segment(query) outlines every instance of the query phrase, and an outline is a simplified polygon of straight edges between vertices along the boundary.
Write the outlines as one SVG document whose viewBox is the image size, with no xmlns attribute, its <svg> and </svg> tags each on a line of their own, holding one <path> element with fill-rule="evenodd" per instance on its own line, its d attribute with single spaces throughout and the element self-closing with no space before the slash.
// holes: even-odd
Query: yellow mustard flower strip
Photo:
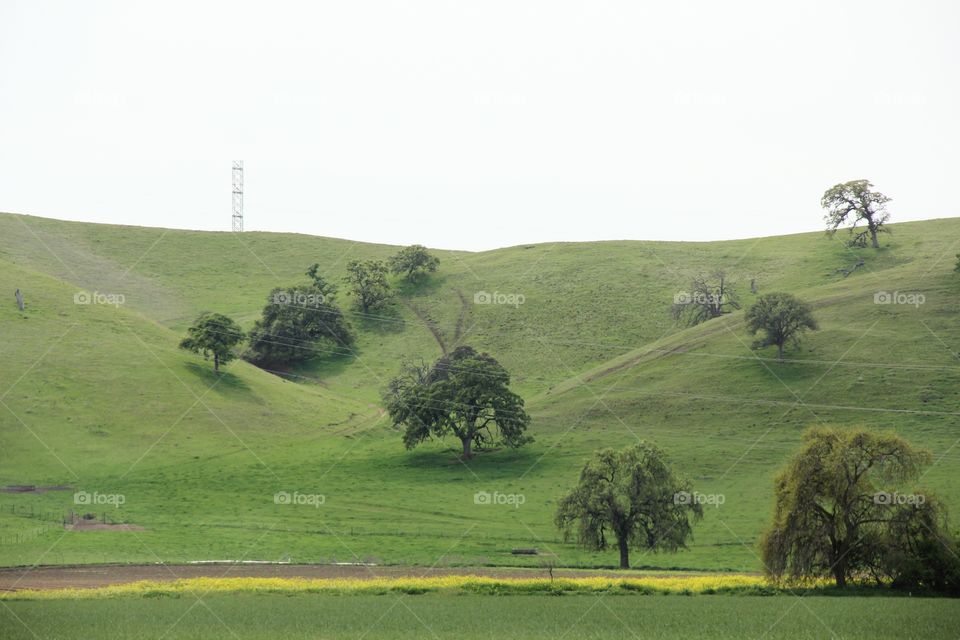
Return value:
<svg viewBox="0 0 960 640">
<path fill-rule="evenodd" d="M 323 579 L 243 577 L 237 578 L 193 578 L 162 582 L 145 581 L 85 589 L 28 590 L 0 593 L 0 599 L 53 599 L 175 596 L 182 593 L 280 593 L 380 594 L 393 592 L 412 593 L 479 593 L 502 594 L 547 593 L 593 593 L 597 592 L 687 594 L 746 591 L 758 588 L 772 588 L 771 584 L 761 576 L 734 574 L 713 574 L 711 575 L 674 577 L 660 576 L 617 578 L 605 577 L 549 578 L 504 578 L 469 576 L 410 577 L 342 578 Z"/>
</svg>

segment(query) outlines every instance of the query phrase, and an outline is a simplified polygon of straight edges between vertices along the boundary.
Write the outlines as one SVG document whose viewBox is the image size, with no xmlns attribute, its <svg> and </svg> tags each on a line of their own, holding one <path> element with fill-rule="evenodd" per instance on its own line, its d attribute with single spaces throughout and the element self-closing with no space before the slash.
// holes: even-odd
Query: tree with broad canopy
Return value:
<svg viewBox="0 0 960 640">
<path fill-rule="evenodd" d="M 407 365 L 401 375 L 391 381 L 385 393 L 385 405 L 395 426 L 404 428 L 403 441 L 408 449 L 434 437 L 454 436 L 460 440 L 464 459 L 472 458 L 474 446 L 480 448 L 496 442 L 515 448 L 532 441 L 525 433 L 531 419 L 524 410 L 523 398 L 509 390 L 510 374 L 489 354 L 479 353 L 469 346 L 462 346 L 437 360 L 432 367 Z"/>
</svg>

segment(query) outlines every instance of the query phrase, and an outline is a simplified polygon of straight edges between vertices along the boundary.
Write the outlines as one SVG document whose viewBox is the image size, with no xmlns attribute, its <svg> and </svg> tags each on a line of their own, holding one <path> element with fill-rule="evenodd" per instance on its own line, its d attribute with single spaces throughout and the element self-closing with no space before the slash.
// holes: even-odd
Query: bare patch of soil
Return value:
<svg viewBox="0 0 960 640">
<path fill-rule="evenodd" d="M 40 494 L 52 491 L 73 491 L 72 486 L 64 485 L 38 486 L 34 485 L 10 485 L 0 488 L 0 492 L 7 493 L 21 493 Z"/>
<path fill-rule="evenodd" d="M 77 531 L 146 531 L 144 527 L 127 523 L 111 523 L 96 520 L 94 514 L 88 514 L 84 516 L 73 515 L 71 523 L 65 524 L 64 528 L 68 530 Z"/>
</svg>

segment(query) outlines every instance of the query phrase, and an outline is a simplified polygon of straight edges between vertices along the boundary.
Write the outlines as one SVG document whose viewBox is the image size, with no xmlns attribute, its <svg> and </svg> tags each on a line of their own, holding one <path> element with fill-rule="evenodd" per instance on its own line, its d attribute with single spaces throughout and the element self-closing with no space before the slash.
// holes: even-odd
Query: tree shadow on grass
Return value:
<svg viewBox="0 0 960 640">
<path fill-rule="evenodd" d="M 397 441 L 396 463 L 404 467 L 421 469 L 448 470 L 462 470 L 465 478 L 471 480 L 475 479 L 471 471 L 483 479 L 494 477 L 501 478 L 520 477 L 538 462 L 543 454 L 543 450 L 539 448 L 534 449 L 529 445 L 517 448 L 497 447 L 474 451 L 474 456 L 466 461 L 461 458 L 462 450 L 455 438 L 445 440 L 441 443 L 428 444 L 413 450 L 404 450 L 398 432 Z"/>
<path fill-rule="evenodd" d="M 353 348 L 337 347 L 338 350 L 333 350 L 329 353 L 324 355 L 293 366 L 290 370 L 291 380 L 303 382 L 303 378 L 309 378 L 322 385 L 324 378 L 342 374 L 357 358 L 356 352 Z"/>
<path fill-rule="evenodd" d="M 398 295 L 405 298 L 429 295 L 435 293 L 443 287 L 447 280 L 446 276 L 434 273 L 420 276 L 411 281 L 404 278 L 397 279 L 393 285 L 395 290 Z"/>
<path fill-rule="evenodd" d="M 226 370 L 222 367 L 219 373 L 214 372 L 212 365 L 203 365 L 193 362 L 189 362 L 184 366 L 189 372 L 201 380 L 207 388 L 213 387 L 213 391 L 225 395 L 235 394 L 246 395 L 250 392 L 250 387 L 244 380 Z"/>
<path fill-rule="evenodd" d="M 367 313 L 355 311 L 353 317 L 356 324 L 362 331 L 383 334 L 393 334 L 402 333 L 406 327 L 406 322 L 401 315 L 397 304 L 391 304 L 383 308 Z"/>
</svg>

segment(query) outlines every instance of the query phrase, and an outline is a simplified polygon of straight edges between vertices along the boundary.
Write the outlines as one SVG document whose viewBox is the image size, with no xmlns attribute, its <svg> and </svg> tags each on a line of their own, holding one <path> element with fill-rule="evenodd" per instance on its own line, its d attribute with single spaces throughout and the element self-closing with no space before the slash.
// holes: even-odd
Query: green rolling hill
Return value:
<svg viewBox="0 0 960 640">
<path fill-rule="evenodd" d="M 633 556 L 635 566 L 760 571 L 753 544 L 771 512 L 772 478 L 810 424 L 862 425 L 893 429 L 933 452 L 936 462 L 921 481 L 960 508 L 960 322 L 960 275 L 952 270 L 960 243 L 960 218 L 896 224 L 881 250 L 851 250 L 819 233 L 710 243 L 618 242 L 541 244 L 477 253 L 438 251 L 440 271 L 418 287 L 399 285 L 392 311 L 374 316 L 349 311 L 358 339 L 354 350 L 324 353 L 306 366 L 273 374 L 236 360 L 218 379 L 204 360 L 176 348 L 188 323 L 204 309 L 226 313 L 249 329 L 272 287 L 296 284 L 315 261 L 329 279 L 340 280 L 350 259 L 388 257 L 395 247 L 292 234 L 196 232 L 77 223 L 0 213 L 0 345 L 0 485 L 70 486 L 66 491 L 0 493 L 0 564 L 185 561 L 231 559 L 449 564 L 539 564 L 545 559 L 510 555 L 513 548 L 535 546 L 562 565 L 609 566 L 617 559 L 563 544 L 552 524 L 554 505 L 594 449 L 648 439 L 657 442 L 703 494 L 723 494 L 723 505 L 708 507 L 690 549 L 675 555 Z M 521 449 L 489 452 L 462 464 L 451 440 L 406 452 L 379 405 L 381 390 L 405 359 L 432 359 L 462 343 L 488 351 L 507 367 L 531 414 L 534 443 Z M 752 351 L 740 311 L 689 329 L 676 324 L 668 312 L 676 292 L 686 290 L 693 275 L 719 268 L 736 280 L 744 306 L 766 291 L 789 291 L 813 304 L 821 327 L 779 363 L 773 350 Z M 134 530 L 65 530 L 60 522 L 70 510 L 95 512 L 101 520 L 135 525 Z M 123 505 L 76 506 L 74 490 L 123 495 Z M 520 506 L 474 504 L 476 491 L 523 494 Z M 875 304 L 875 293 L 897 291 L 923 294 L 921 305 Z M 324 495 L 320 506 L 275 503 L 275 492 Z M 79 291 L 124 296 L 122 305 L 74 303 Z M 474 304 L 480 292 L 522 295 L 520 305 Z M 27 310 L 20 314 L 11 295 L 17 287 L 25 293 Z M 846 278 L 836 272 L 862 259 L 865 264 Z M 342 291 L 337 298 L 346 311 L 350 300 Z"/>
</svg>

